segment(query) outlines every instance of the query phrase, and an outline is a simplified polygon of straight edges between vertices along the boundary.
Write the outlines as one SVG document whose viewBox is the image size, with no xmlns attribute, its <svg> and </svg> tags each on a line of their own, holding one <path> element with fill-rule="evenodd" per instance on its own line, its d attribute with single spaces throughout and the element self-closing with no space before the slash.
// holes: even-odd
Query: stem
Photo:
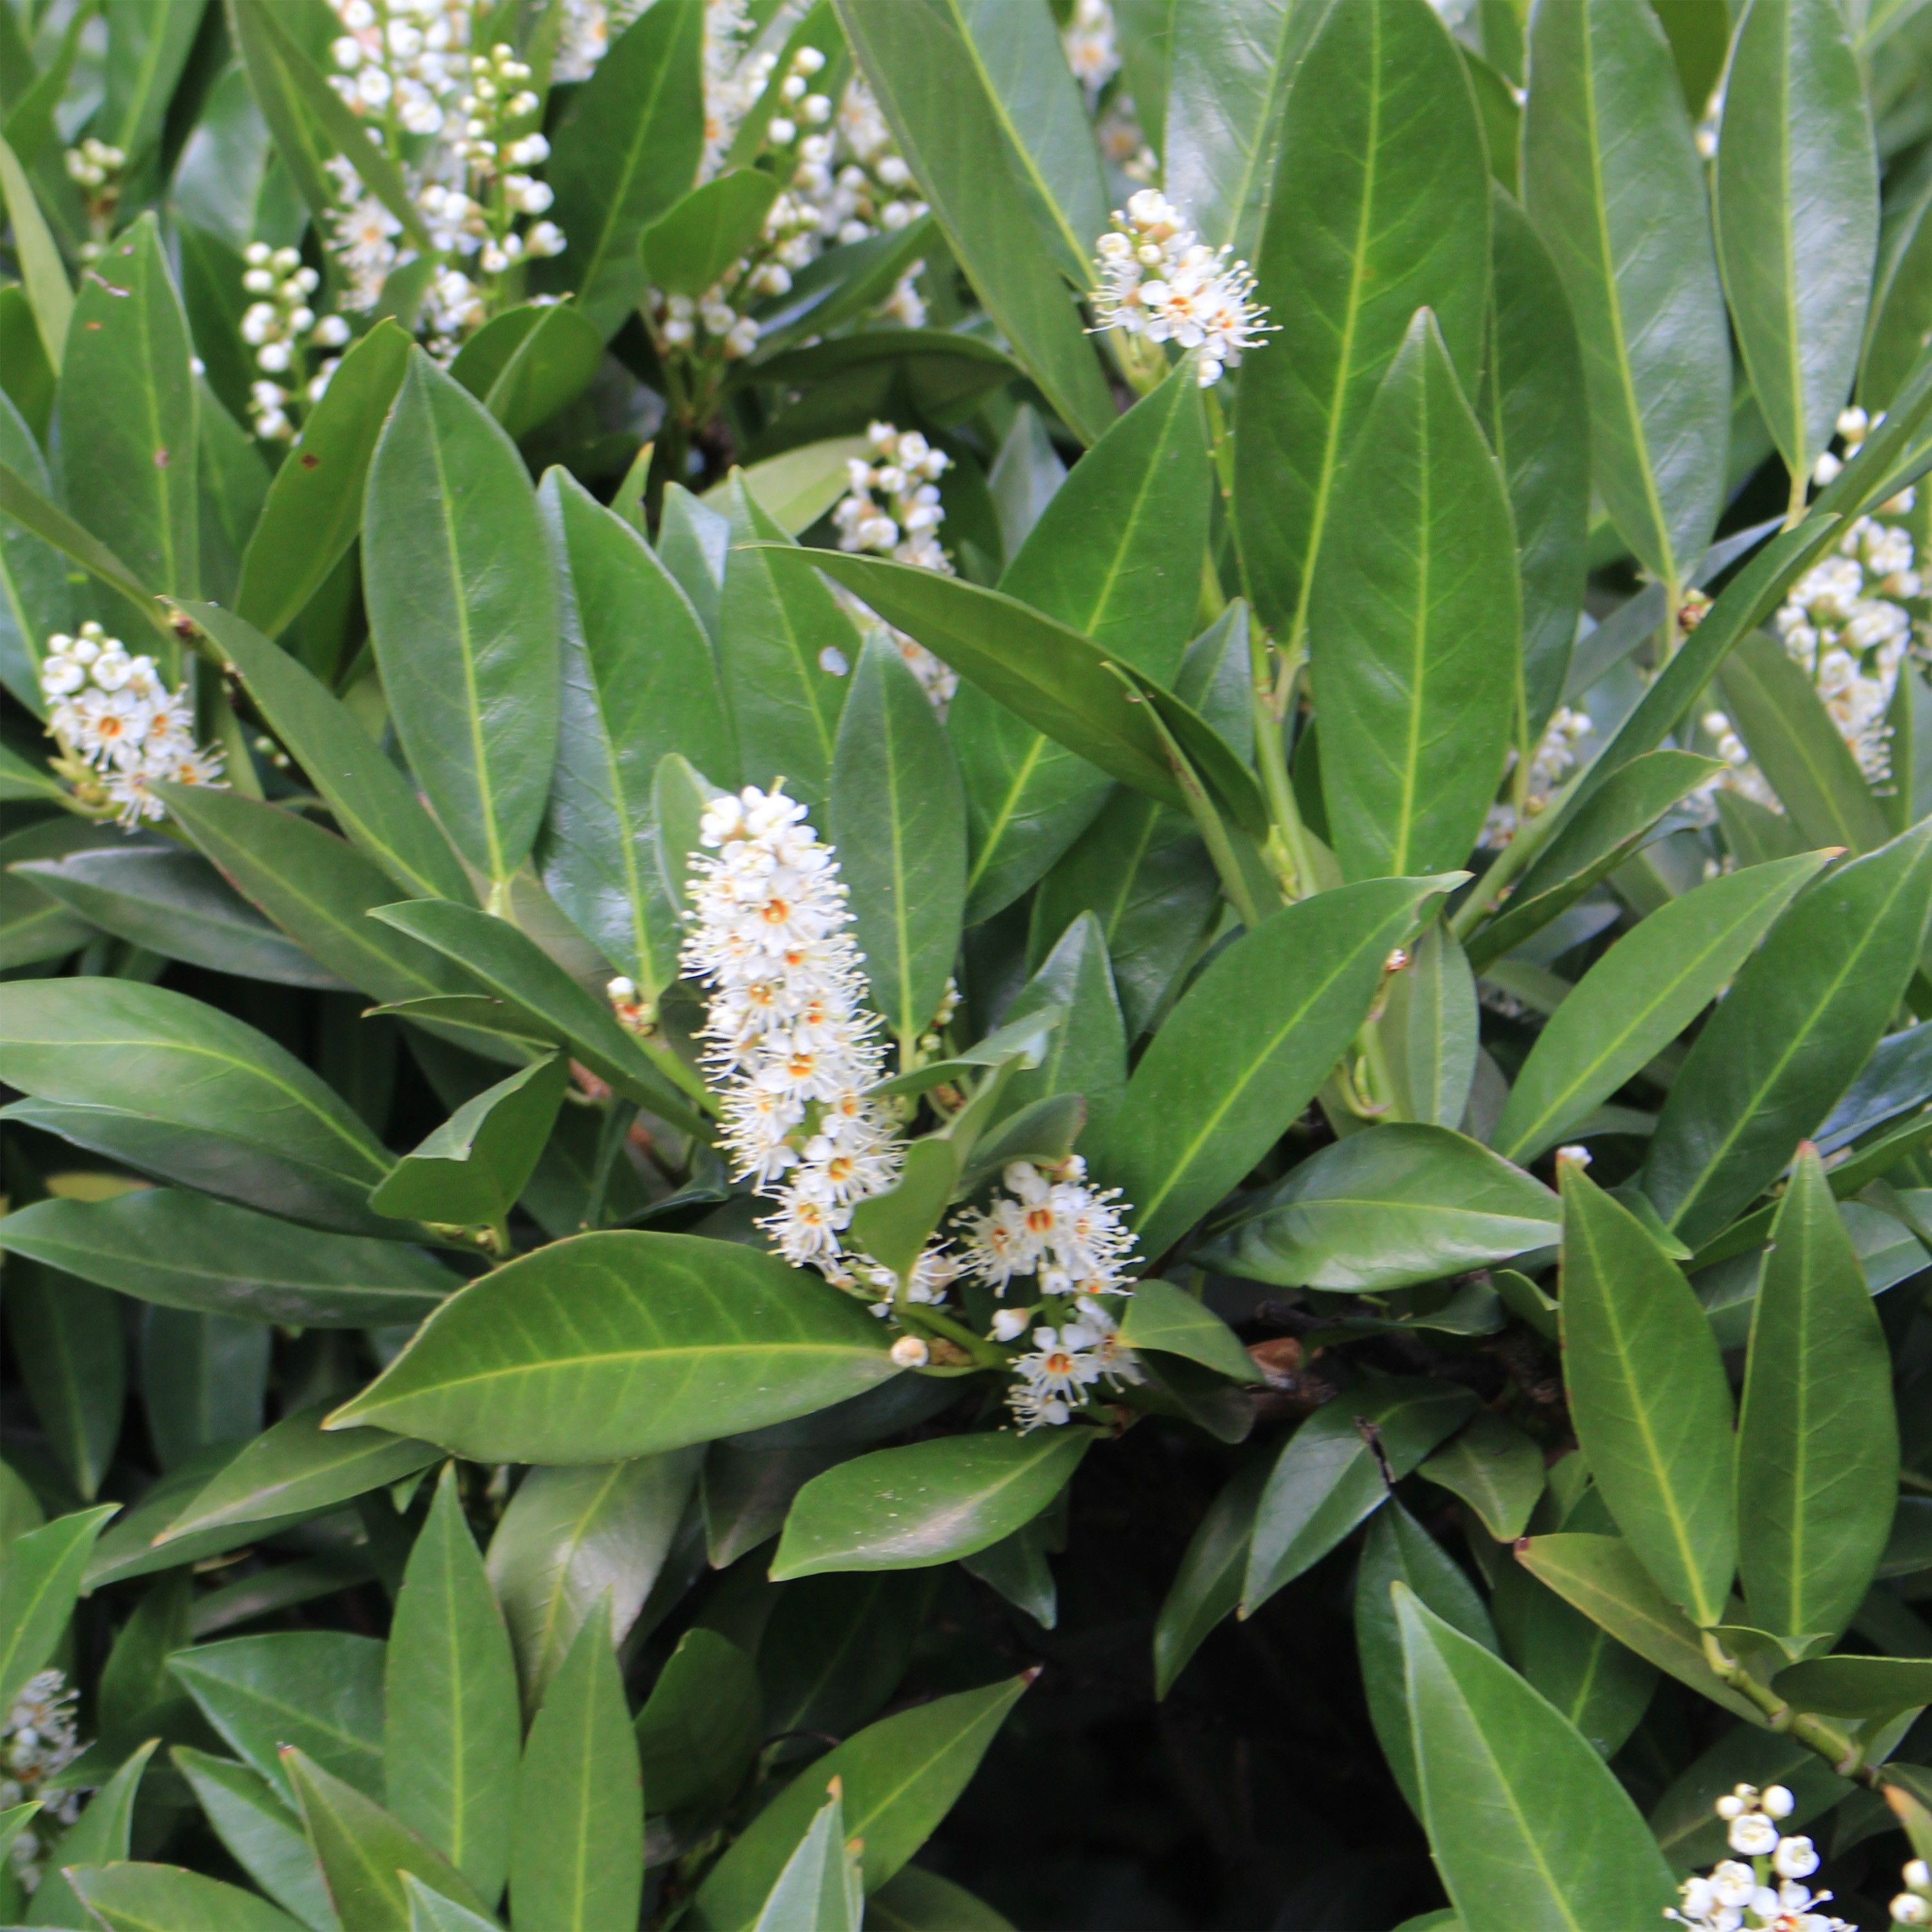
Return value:
<svg viewBox="0 0 1932 1932">
<path fill-rule="evenodd" d="M 1882 1781 L 1880 1769 L 1864 1762 L 1862 1746 L 1844 1730 L 1816 1714 L 1798 1711 L 1769 1687 L 1760 1682 L 1726 1651 L 1712 1630 L 1701 1632 L 1705 1658 L 1712 1671 L 1731 1689 L 1750 1702 L 1763 1714 L 1769 1728 L 1806 1746 L 1826 1760 L 1838 1774 L 1876 1790 Z"/>
<path fill-rule="evenodd" d="M 1793 467 L 1790 472 L 1787 509 L 1783 527 L 1786 531 L 1792 529 L 1804 519 L 1808 507 L 1808 476 L 1802 467 Z"/>
<path fill-rule="evenodd" d="M 1587 770 L 1578 772 L 1552 797 L 1543 812 L 1526 824 L 1520 822 L 1515 836 L 1476 882 L 1468 896 L 1450 920 L 1450 932 L 1459 942 L 1466 938 L 1498 898 L 1505 886 L 1526 866 L 1560 822 L 1568 801 L 1580 779 L 1587 776 Z"/>
<path fill-rule="evenodd" d="M 1213 860 L 1223 890 L 1246 926 L 1252 930 L 1265 914 L 1256 900 L 1233 846 L 1227 825 L 1209 798 L 1191 765 L 1172 736 L 1156 710 L 1148 708 L 1186 803 Z"/>
<path fill-rule="evenodd" d="M 1006 1353 L 972 1331 L 967 1325 L 929 1305 L 901 1303 L 896 1304 L 892 1312 L 902 1325 L 952 1342 L 970 1355 L 978 1366 L 1006 1370 L 1010 1365 Z"/>
<path fill-rule="evenodd" d="M 1250 692 L 1256 759 L 1273 825 L 1270 848 L 1278 846 L 1288 863 L 1281 882 L 1290 898 L 1309 896 L 1316 889 L 1316 875 L 1307 846 L 1306 829 L 1295 801 L 1282 739 L 1287 710 L 1293 702 L 1301 664 L 1299 655 L 1284 656 L 1278 675 L 1270 662 L 1270 644 L 1266 632 L 1256 628 L 1250 632 Z"/>
</svg>

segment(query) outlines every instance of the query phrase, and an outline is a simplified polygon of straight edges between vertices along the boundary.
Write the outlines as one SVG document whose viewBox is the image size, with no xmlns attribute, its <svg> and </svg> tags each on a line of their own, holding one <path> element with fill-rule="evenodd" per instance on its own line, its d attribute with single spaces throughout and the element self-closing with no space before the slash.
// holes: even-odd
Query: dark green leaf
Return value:
<svg viewBox="0 0 1932 1932">
<path fill-rule="evenodd" d="M 188 1781 L 213 1829 L 237 1862 L 259 1886 L 314 1932 L 335 1932 L 339 1923 L 299 1820 L 256 1772 L 186 1747 L 176 1747 L 170 1754 L 174 1764 Z"/>
<path fill-rule="evenodd" d="M 370 1199 L 377 1212 L 399 1217 L 469 1226 L 497 1224 L 521 1195 L 551 1131 L 568 1078 L 568 1063 L 559 1054 L 521 1069 L 471 1099 L 398 1162 Z"/>
<path fill-rule="evenodd" d="M 73 1887 L 86 1909 L 110 1932 L 298 1932 L 298 1922 L 254 1895 L 176 1866 L 124 1862 L 83 1866 L 74 1873 Z"/>
<path fill-rule="evenodd" d="M 1500 1542 L 1512 1542 L 1522 1535 L 1546 1485 L 1543 1451 L 1533 1440 L 1502 1417 L 1486 1411 L 1478 1415 L 1452 1439 L 1420 1466 L 1419 1474 L 1457 1496 L 1474 1510 L 1492 1536 Z"/>
<path fill-rule="evenodd" d="M 29 1261 L 8 1270 L 6 1300 L 8 1325 L 30 1402 L 55 1460 L 83 1499 L 94 1498 L 113 1458 L 122 1428 L 128 1370 L 119 1306 L 112 1294 L 56 1269 Z"/>
<path fill-rule="evenodd" d="M 646 273 L 655 288 L 694 298 L 704 296 L 758 241 L 780 184 L 775 176 L 749 167 L 730 169 L 685 195 L 643 230 L 641 248 Z"/>
<path fill-rule="evenodd" d="M 1468 960 L 1441 919 L 1424 928 L 1402 970 L 1390 976 L 1386 987 L 1383 1038 L 1396 1112 L 1409 1120 L 1448 1127 L 1456 1127 L 1463 1120 L 1477 1064 L 1478 1024 L 1476 989 Z"/>
<path fill-rule="evenodd" d="M 125 1860 L 130 1852 L 134 1810 L 141 1779 L 158 1741 L 151 1738 L 139 1748 L 91 1798 L 77 1822 L 63 1834 L 50 1854 L 50 1865 L 26 1915 L 29 1925 L 70 1927 L 88 1932 L 88 1917 L 66 1876 L 67 1867 Z"/>
<path fill-rule="evenodd" d="M 110 1504 L 64 1516 L 16 1537 L 8 1546 L 4 1565 L 0 1567 L 0 1695 L 10 1712 L 22 1687 L 47 1663 L 66 1628 L 82 1585 L 82 1576 L 100 1529 L 120 1506 Z"/>
<path fill-rule="evenodd" d="M 1772 1687 L 1800 1708 L 1850 1718 L 1885 1718 L 1932 1702 L 1932 1658 L 1846 1655 L 1809 1659 L 1778 1672 Z"/>
<path fill-rule="evenodd" d="M 0 518 L 0 684 L 37 716 L 46 704 L 38 686 L 38 670 L 47 635 L 73 628 L 73 597 L 59 554 L 40 538 L 9 519 Z M 51 495 L 51 482 L 33 434 L 10 399 L 0 392 L 0 462 L 23 478 L 43 496 Z"/>
<path fill-rule="evenodd" d="M 634 1723 L 651 1814 L 659 1816 L 695 1805 L 722 1806 L 736 1792 L 756 1755 L 761 1736 L 758 1672 L 742 1649 L 717 1633 L 700 1626 L 686 1631 L 668 1660 Z"/>
<path fill-rule="evenodd" d="M 1138 1282 L 1121 1318 L 1120 1338 L 1137 1350 L 1149 1350 L 1179 1356 L 1199 1364 L 1237 1382 L 1251 1384 L 1262 1379 L 1252 1358 L 1223 1320 L 1184 1289 L 1154 1277 Z"/>
<path fill-rule="evenodd" d="M 1163 1699 L 1209 1632 L 1238 1607 L 1258 1502 L 1272 1467 L 1267 1458 L 1250 1458 L 1214 1498 L 1191 1539 L 1156 1619 L 1153 1646 L 1156 1695 Z"/>
</svg>

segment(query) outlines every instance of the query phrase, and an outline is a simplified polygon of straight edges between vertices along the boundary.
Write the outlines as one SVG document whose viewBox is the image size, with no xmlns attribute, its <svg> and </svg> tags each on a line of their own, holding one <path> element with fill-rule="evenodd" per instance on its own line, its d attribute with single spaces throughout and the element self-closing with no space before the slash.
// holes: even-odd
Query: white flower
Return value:
<svg viewBox="0 0 1932 1932">
<path fill-rule="evenodd" d="M 1932 1923 L 1932 1906 L 1924 1898 L 1910 1892 L 1894 1897 L 1888 1907 L 1890 1916 L 1895 1924 L 1906 1926 L 1921 1926 Z"/>
<path fill-rule="evenodd" d="M 1708 1874 L 1694 1875 L 1679 1887 L 1679 1910 L 1666 1910 L 1664 1916 L 1696 1932 L 1856 1932 L 1844 1922 L 1815 1909 L 1831 1900 L 1830 1892 L 1813 1893 L 1798 1880 L 1816 1871 L 1820 1861 L 1808 1838 L 1780 1838 L 1776 1821 L 1791 1815 L 1796 1802 L 1786 1788 L 1774 1785 L 1762 1791 L 1742 1783 L 1715 1802 L 1715 1811 L 1726 1823 L 1730 1846 L 1758 1864 L 1732 1858 L 1719 1862 Z M 1760 1877 L 1766 1860 L 1780 1882 L 1774 1888 Z"/>
<path fill-rule="evenodd" d="M 929 1346 L 920 1337 L 910 1334 L 904 1334 L 895 1341 L 890 1351 L 892 1359 L 902 1368 L 914 1368 L 925 1366 L 930 1358 Z"/>
<path fill-rule="evenodd" d="M 1075 0 L 1072 16 L 1061 32 L 1062 44 L 1071 70 L 1091 98 L 1096 96 L 1121 65 L 1112 10 L 1106 0 Z"/>
<path fill-rule="evenodd" d="M 68 1688 L 62 1672 L 50 1668 L 36 1674 L 23 1688 L 0 1727 L 0 1810 L 38 1798 L 44 1808 L 12 1843 L 10 1860 L 24 1891 L 32 1894 L 44 1877 L 46 1856 L 64 1829 L 79 1816 L 80 1792 L 76 1790 L 50 1791 L 48 1781 L 77 1757 L 81 1749 L 74 1719 L 76 1694 Z"/>
</svg>

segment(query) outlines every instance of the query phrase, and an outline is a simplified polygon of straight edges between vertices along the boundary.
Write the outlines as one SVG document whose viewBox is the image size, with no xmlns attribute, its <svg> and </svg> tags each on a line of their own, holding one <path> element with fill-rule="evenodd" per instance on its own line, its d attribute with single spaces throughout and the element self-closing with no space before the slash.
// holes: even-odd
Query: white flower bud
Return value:
<svg viewBox="0 0 1932 1932">
<path fill-rule="evenodd" d="M 902 1336 L 895 1341 L 890 1351 L 892 1360 L 903 1370 L 924 1366 L 931 1358 L 928 1344 L 919 1336 L 908 1334 Z"/>
</svg>

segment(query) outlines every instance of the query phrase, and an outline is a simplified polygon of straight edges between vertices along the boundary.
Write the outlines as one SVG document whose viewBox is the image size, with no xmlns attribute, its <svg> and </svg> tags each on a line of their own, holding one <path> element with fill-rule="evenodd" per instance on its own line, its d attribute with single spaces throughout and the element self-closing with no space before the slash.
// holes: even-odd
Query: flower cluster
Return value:
<svg viewBox="0 0 1932 1932">
<path fill-rule="evenodd" d="M 644 10 L 644 0 L 563 0 L 552 66 L 552 79 L 560 82 L 577 82 L 589 78 L 609 47 Z"/>
<path fill-rule="evenodd" d="M 928 1244 L 902 1282 L 849 1240 L 854 1207 L 896 1185 L 904 1162 L 901 1123 L 890 1103 L 874 1095 L 886 1061 L 835 855 L 814 834 L 802 806 L 782 794 L 749 788 L 715 800 L 704 814 L 689 883 L 694 918 L 682 968 L 711 990 L 703 1036 L 707 1076 L 722 1097 L 720 1143 L 737 1178 L 778 1205 L 759 1222 L 781 1256 L 894 1313 L 900 1304 L 938 1307 L 964 1274 L 1005 1300 L 1013 1282 L 1031 1280 L 1030 1306 L 997 1310 L 988 1339 L 1005 1348 L 1033 1327 L 1032 1349 L 1008 1357 L 1016 1380 L 1008 1400 L 1022 1428 L 1066 1423 L 1102 1381 L 1118 1386 L 1142 1378 L 1100 1296 L 1130 1294 L 1132 1241 L 1123 1225 L 1117 1191 L 1091 1188 L 1077 1156 L 1052 1167 L 1018 1162 L 1005 1168 L 1003 1195 L 956 1219 L 958 1252 L 944 1238 Z M 610 988 L 614 1007 L 628 1025 L 649 1023 L 632 982 L 618 980 Z M 923 1337 L 909 1332 L 894 1343 L 895 1359 L 917 1366 L 930 1356 Z"/>
<path fill-rule="evenodd" d="M 902 431 L 891 423 L 874 421 L 868 428 L 869 455 L 849 460 L 848 490 L 831 512 L 842 550 L 886 555 L 905 563 L 950 574 L 953 567 L 937 534 L 945 514 L 937 481 L 950 466 L 951 459 L 917 431 Z M 942 716 L 957 687 L 957 674 L 918 641 L 877 620 L 849 596 L 845 600 L 892 640 Z"/>
<path fill-rule="evenodd" d="M 1812 1892 L 1802 1882 L 1816 1871 L 1820 1861 L 1810 1838 L 1782 1835 L 1778 1826 L 1795 1809 L 1795 1798 L 1786 1787 L 1774 1785 L 1762 1790 L 1742 1783 L 1716 1802 L 1718 1816 L 1726 1821 L 1728 1844 L 1736 1857 L 1720 1862 L 1708 1874 L 1694 1874 L 1680 1886 L 1680 1910 L 1666 1910 L 1665 1918 L 1698 1932 L 1854 1932 L 1847 1922 L 1816 1909 L 1832 1898 L 1829 1892 Z"/>
<path fill-rule="evenodd" d="M 1916 1927 L 1932 1924 L 1932 1868 L 1924 1859 L 1914 1858 L 1904 1866 L 1901 1876 L 1906 1888 L 1892 1899 L 1888 1909 L 1894 1925 Z"/>
<path fill-rule="evenodd" d="M 84 258 L 94 258 L 109 237 L 122 195 L 128 157 L 122 149 L 89 134 L 64 154 L 65 173 L 82 189 L 90 238 L 82 250 Z"/>
<path fill-rule="evenodd" d="M 1157 190 L 1148 188 L 1136 193 L 1096 244 L 1099 282 L 1091 297 L 1100 329 L 1115 329 L 1157 345 L 1171 341 L 1192 358 L 1196 379 L 1203 388 L 1213 385 L 1247 352 L 1262 346 L 1274 325 L 1264 322 L 1265 310 L 1252 299 L 1255 279 L 1246 262 L 1234 260 L 1227 244 L 1214 249 L 1201 241 L 1172 202 Z"/>
<path fill-rule="evenodd" d="M 165 808 L 149 788 L 157 781 L 207 784 L 219 782 L 223 763 L 217 752 L 197 748 L 194 740 L 192 708 L 185 686 L 170 692 L 160 680 L 151 658 L 129 655 L 123 644 L 91 621 L 76 636 L 59 632 L 50 637 L 40 671 L 40 686 L 49 706 L 47 729 L 62 748 L 56 768 L 73 782 L 81 801 L 112 814 L 127 828 L 164 815 Z"/>
<path fill-rule="evenodd" d="M 1070 68 L 1093 104 L 1122 65 L 1112 8 L 1107 0 L 1076 0 L 1070 16 L 1061 30 L 1061 41 Z"/>
<path fill-rule="evenodd" d="M 450 97 L 459 86 L 471 26 L 470 0 L 330 0 L 343 32 L 331 45 L 334 90 L 358 115 L 418 137 L 437 135 L 444 129 Z"/>
<path fill-rule="evenodd" d="M 1582 746 L 1594 727 L 1588 712 L 1562 705 L 1552 716 L 1531 756 L 1526 780 L 1521 817 L 1532 819 L 1544 810 L 1554 792 L 1580 760 Z M 1479 842 L 1484 848 L 1498 850 L 1508 844 L 1520 829 L 1518 809 L 1510 802 L 1498 802 L 1491 806 Z"/>
<path fill-rule="evenodd" d="M 38 1799 L 44 1808 L 13 1841 L 10 1853 L 13 1869 L 24 1891 L 32 1894 L 40 1884 L 52 1843 L 79 1816 L 80 1792 L 47 1790 L 47 1781 L 77 1757 L 80 1750 L 73 1711 L 76 1699 L 59 1670 L 48 1669 L 28 1679 L 0 1727 L 0 1812 Z"/>
<path fill-rule="evenodd" d="M 341 358 L 337 354 L 350 340 L 349 324 L 339 315 L 317 316 L 312 304 L 320 280 L 315 268 L 302 265 L 298 252 L 291 247 L 272 250 L 266 243 L 255 242 L 245 250 L 243 288 L 254 298 L 242 319 L 241 333 L 262 374 L 250 384 L 250 412 L 255 434 L 266 440 L 292 436 L 302 407 L 320 399 Z M 325 351 L 324 359 L 311 369 L 310 350 Z"/>
</svg>

